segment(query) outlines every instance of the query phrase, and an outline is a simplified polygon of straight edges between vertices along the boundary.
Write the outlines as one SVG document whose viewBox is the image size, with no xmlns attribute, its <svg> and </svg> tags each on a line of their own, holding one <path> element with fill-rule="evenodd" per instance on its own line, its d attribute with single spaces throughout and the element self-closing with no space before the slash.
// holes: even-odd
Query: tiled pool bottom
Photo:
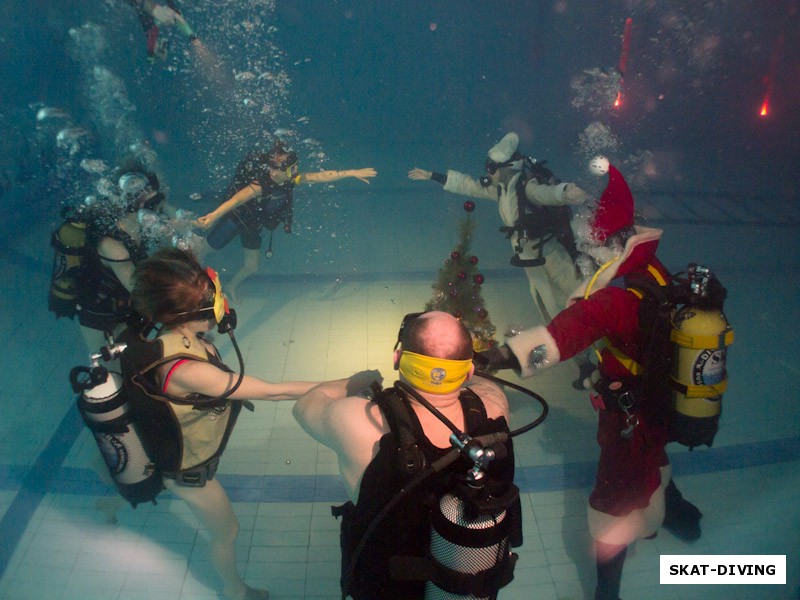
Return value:
<svg viewBox="0 0 800 600">
<path fill-rule="evenodd" d="M 98 451 L 66 399 L 44 397 L 47 384 L 28 401 L 30 406 L 60 406 L 61 416 L 38 440 L 26 437 L 24 412 L 4 430 L 5 454 L 0 469 L 0 534 L 5 570 L 0 587 L 0 599 L 161 599 L 215 598 L 220 585 L 210 566 L 207 543 L 184 504 L 165 496 L 156 504 L 120 510 L 117 524 L 107 524 L 96 502 L 110 497 L 90 467 Z M 625 564 L 622 598 L 797 598 L 799 517 L 794 497 L 800 489 L 796 419 L 767 412 L 766 400 L 737 397 L 735 385 L 726 398 L 726 410 L 716 448 L 687 452 L 671 447 L 677 480 L 684 493 L 704 511 L 702 539 L 689 546 L 662 531 L 656 540 L 636 543 Z M 239 559 L 248 584 L 270 588 L 273 598 L 338 598 L 338 524 L 330 515 L 330 505 L 344 499 L 333 454 L 306 436 L 291 417 L 291 403 L 258 403 L 256 413 L 244 413 L 223 459 L 219 475 L 240 518 Z M 325 379 L 343 376 L 365 367 L 379 368 L 391 382 L 390 353 L 402 315 L 420 309 L 431 293 L 429 281 L 376 281 L 346 284 L 289 282 L 266 285 L 258 280 L 246 287 L 238 334 L 249 373 L 269 379 Z M 501 598 L 589 598 L 595 581 L 585 511 L 596 458 L 595 417 L 585 396 L 569 387 L 577 369 L 567 362 L 527 383 L 550 402 L 552 412 L 543 426 L 516 439 L 518 482 L 523 491 L 525 535 L 514 582 L 501 592 Z M 788 554 L 789 578 L 787 586 L 659 586 L 658 555 L 685 554 Z M 531 324 L 527 285 L 515 277 L 484 285 L 484 297 L 500 334 L 511 324 Z M 64 377 L 70 365 L 80 363 L 80 351 L 51 365 L 48 345 L 28 344 L 55 379 Z M 516 392 L 511 396 L 513 428 L 537 416 L 536 407 Z M 742 414 L 751 414 L 753 401 L 764 403 L 744 428 Z M 234 362 L 229 344 L 220 342 L 227 361 Z M 62 330 L 75 325 L 61 321 Z M 32 452 L 13 452 L 15 446 Z"/>
</svg>

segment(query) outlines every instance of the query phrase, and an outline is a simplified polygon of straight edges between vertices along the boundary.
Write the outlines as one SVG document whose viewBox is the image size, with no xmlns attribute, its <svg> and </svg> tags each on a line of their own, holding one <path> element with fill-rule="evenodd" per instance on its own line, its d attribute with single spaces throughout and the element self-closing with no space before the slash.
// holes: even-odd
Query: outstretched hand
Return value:
<svg viewBox="0 0 800 600">
<path fill-rule="evenodd" d="M 416 180 L 430 180 L 432 176 L 432 172 L 415 167 L 415 168 L 409 171 L 408 174 L 409 179 Z"/>
<path fill-rule="evenodd" d="M 178 18 L 182 19 L 182 17 L 171 8 L 164 5 L 156 4 L 152 10 L 152 16 L 158 25 L 173 25 Z"/>
<path fill-rule="evenodd" d="M 365 168 L 359 169 L 352 170 L 352 177 L 356 178 L 365 183 L 369 184 L 371 182 L 367 179 L 377 176 L 377 171 L 373 168 Z"/>
</svg>

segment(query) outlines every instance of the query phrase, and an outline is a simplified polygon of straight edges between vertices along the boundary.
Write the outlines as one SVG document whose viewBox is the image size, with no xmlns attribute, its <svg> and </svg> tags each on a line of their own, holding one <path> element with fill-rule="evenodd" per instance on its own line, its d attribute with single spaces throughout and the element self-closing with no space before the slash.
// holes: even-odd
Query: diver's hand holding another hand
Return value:
<svg viewBox="0 0 800 600">
<path fill-rule="evenodd" d="M 564 189 L 564 198 L 569 201 L 570 204 L 577 204 L 583 202 L 588 198 L 588 194 L 582 189 L 573 183 L 568 183 Z"/>
<path fill-rule="evenodd" d="M 373 382 L 377 382 L 379 385 L 382 384 L 383 378 L 379 370 L 365 370 L 356 373 L 349 378 L 346 387 L 346 392 L 347 396 L 368 396 Z"/>
<path fill-rule="evenodd" d="M 409 171 L 408 175 L 409 179 L 416 180 L 429 180 L 432 176 L 432 172 L 415 167 L 415 168 Z"/>
<path fill-rule="evenodd" d="M 203 229 L 208 229 L 216 222 L 217 218 L 213 213 L 209 213 L 209 214 L 199 217 L 193 222 L 193 226 Z"/>
<path fill-rule="evenodd" d="M 351 176 L 358 179 L 363 182 L 368 184 L 371 182 L 367 179 L 377 176 L 377 171 L 373 168 L 365 168 L 361 169 L 355 169 L 350 171 Z"/>
</svg>

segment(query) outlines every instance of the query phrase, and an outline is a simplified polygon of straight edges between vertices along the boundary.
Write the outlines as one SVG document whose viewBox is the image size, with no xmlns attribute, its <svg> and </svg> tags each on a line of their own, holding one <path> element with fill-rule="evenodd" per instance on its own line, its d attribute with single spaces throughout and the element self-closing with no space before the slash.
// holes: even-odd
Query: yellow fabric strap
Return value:
<svg viewBox="0 0 800 600">
<path fill-rule="evenodd" d="M 619 259 L 615 258 L 600 266 L 591 279 L 584 293 L 584 299 L 586 299 L 590 296 L 591 290 L 600 274 L 608 268 Z M 596 344 L 591 344 L 600 365 L 602 362 L 602 355 Z"/>
<path fill-rule="evenodd" d="M 643 372 L 643 367 L 636 361 L 626 355 L 618 349 L 609 344 L 607 348 L 612 355 L 634 376 L 641 375 Z"/>
<path fill-rule="evenodd" d="M 403 351 L 400 358 L 399 371 L 413 387 L 423 391 L 435 394 L 447 394 L 459 389 L 469 373 L 472 366 L 472 360 L 451 360 L 431 357 L 407 351 Z"/>
<path fill-rule="evenodd" d="M 588 298 L 591 292 L 591 290 L 600 274 L 604 272 L 607 269 L 613 264 L 619 260 L 619 258 L 615 258 L 600 266 L 591 279 L 589 283 L 586 288 L 584 295 L 584 299 Z"/>
<path fill-rule="evenodd" d="M 668 284 L 661 274 L 652 264 L 648 264 L 647 270 L 654 278 L 660 286 L 664 287 Z"/>
<path fill-rule="evenodd" d="M 719 415 L 721 411 L 721 401 L 718 394 L 705 394 L 700 397 L 690 397 L 678 395 L 675 406 L 677 412 L 690 417 L 699 418 L 713 417 Z"/>
<path fill-rule="evenodd" d="M 722 395 L 727 388 L 727 377 L 717 384 L 709 385 L 686 385 L 678 381 L 673 378 L 672 383 L 672 387 L 689 399 L 706 398 Z"/>
<path fill-rule="evenodd" d="M 679 330 L 673 325 L 672 331 L 670 337 L 671 340 L 684 348 L 697 349 L 703 349 L 724 348 L 733 344 L 734 338 L 734 331 L 730 325 L 724 331 L 717 335 L 690 335 Z"/>
</svg>

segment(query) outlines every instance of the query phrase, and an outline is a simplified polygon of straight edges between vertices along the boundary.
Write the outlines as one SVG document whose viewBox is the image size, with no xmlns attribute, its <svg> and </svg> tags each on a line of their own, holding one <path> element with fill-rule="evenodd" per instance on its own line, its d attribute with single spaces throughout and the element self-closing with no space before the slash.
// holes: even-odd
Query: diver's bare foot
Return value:
<svg viewBox="0 0 800 600">
<path fill-rule="evenodd" d="M 108 497 L 104 496 L 96 499 L 95 504 L 95 508 L 104 515 L 106 524 L 114 525 L 118 523 L 117 517 L 117 513 L 124 505 L 124 501 L 118 496 L 114 496 Z"/>
<path fill-rule="evenodd" d="M 258 589 L 247 586 L 243 594 L 243 595 L 231 595 L 225 594 L 232 600 L 268 600 L 270 596 L 269 592 L 266 590 Z"/>
</svg>

